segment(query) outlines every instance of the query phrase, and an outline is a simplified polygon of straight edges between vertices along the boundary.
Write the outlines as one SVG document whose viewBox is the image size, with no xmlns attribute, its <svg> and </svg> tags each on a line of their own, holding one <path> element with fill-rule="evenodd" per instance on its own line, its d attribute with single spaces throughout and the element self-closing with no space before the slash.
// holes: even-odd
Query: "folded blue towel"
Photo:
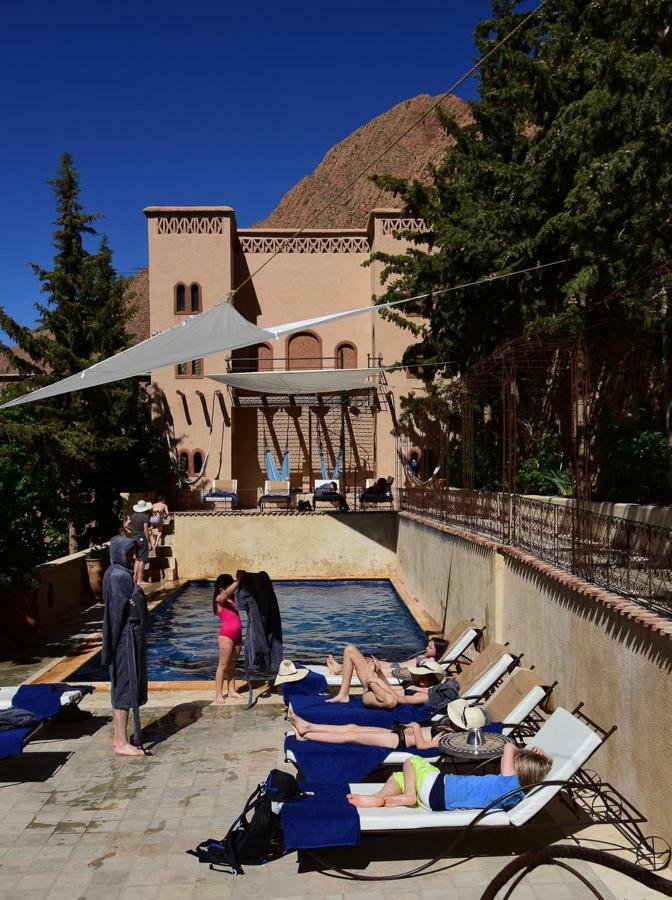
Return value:
<svg viewBox="0 0 672 900">
<path fill-rule="evenodd" d="M 299 741 L 294 735 L 285 738 L 285 751 L 291 750 L 300 770 L 307 780 L 322 783 L 353 783 L 360 782 L 380 765 L 391 751 L 387 748 L 365 746 L 357 743 L 334 744 L 315 741 Z M 432 758 L 438 755 L 438 749 L 420 750 L 413 748 L 409 752 L 422 757 Z"/>
<path fill-rule="evenodd" d="M 359 843 L 360 827 L 357 809 L 347 802 L 346 796 L 349 791 L 349 786 L 347 782 L 338 785 L 306 782 L 301 784 L 301 789 L 315 795 L 295 802 L 285 803 L 281 811 L 281 820 L 284 836 L 285 849 L 289 851 L 344 846 L 354 846 Z"/>
<path fill-rule="evenodd" d="M 74 688 L 70 684 L 58 683 L 60 684 L 30 684 L 19 687 L 12 700 L 12 706 L 28 710 L 34 714 L 38 720 L 42 721 L 60 712 L 62 708 L 61 701 L 62 694 L 73 689 L 82 690 L 84 694 L 93 689 L 88 686 Z"/>
<path fill-rule="evenodd" d="M 17 729 L 4 730 L 0 731 L 0 759 L 22 753 L 23 745 L 26 738 L 35 728 L 15 728 Z"/>
<path fill-rule="evenodd" d="M 295 696 L 302 696 L 315 695 L 327 690 L 328 686 L 326 679 L 322 674 L 310 671 L 308 675 L 299 681 L 286 683 L 282 685 L 282 692 L 285 703 L 288 704 Z M 300 665 L 296 668 L 303 668 Z"/>
<path fill-rule="evenodd" d="M 417 705 L 401 704 L 392 710 L 383 710 L 364 706 L 360 696 L 351 697 L 349 703 L 325 703 L 325 698 L 317 696 L 299 697 L 292 698 L 291 704 L 294 711 L 301 717 L 310 722 L 321 724 L 355 724 L 369 726 L 391 727 L 396 723 L 423 722 L 431 719 L 432 711 L 428 704 Z"/>
</svg>

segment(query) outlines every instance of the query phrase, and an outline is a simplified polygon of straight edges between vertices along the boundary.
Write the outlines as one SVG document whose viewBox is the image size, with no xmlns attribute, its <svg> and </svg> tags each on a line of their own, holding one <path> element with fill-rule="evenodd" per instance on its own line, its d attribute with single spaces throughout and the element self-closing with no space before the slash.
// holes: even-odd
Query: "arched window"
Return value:
<svg viewBox="0 0 672 900">
<path fill-rule="evenodd" d="M 179 452 L 178 462 L 179 460 L 179 468 L 181 472 L 185 473 L 189 473 L 190 464 L 189 453 L 185 451 Z"/>
<path fill-rule="evenodd" d="M 287 347 L 288 369 L 315 369 L 322 368 L 322 348 L 321 341 L 318 336 L 310 332 L 299 332 L 288 339 Z"/>
<path fill-rule="evenodd" d="M 179 283 L 175 285 L 174 292 L 174 312 L 177 314 L 183 314 L 187 312 L 186 301 L 186 289 L 185 284 Z"/>
<path fill-rule="evenodd" d="M 199 474 L 203 466 L 203 452 L 200 450 L 194 450 L 192 454 L 192 474 Z"/>
<path fill-rule="evenodd" d="M 347 342 L 341 342 L 336 349 L 336 368 L 345 369 L 357 368 L 357 351 L 354 344 Z"/>
<path fill-rule="evenodd" d="M 258 371 L 270 371 L 273 367 L 273 353 L 271 345 L 263 342 L 257 346 L 257 358 L 258 366 L 257 364 Z"/>
<path fill-rule="evenodd" d="M 190 286 L 190 312 L 195 313 L 200 312 L 202 308 L 201 299 L 201 286 L 197 283 L 192 283 Z"/>
</svg>

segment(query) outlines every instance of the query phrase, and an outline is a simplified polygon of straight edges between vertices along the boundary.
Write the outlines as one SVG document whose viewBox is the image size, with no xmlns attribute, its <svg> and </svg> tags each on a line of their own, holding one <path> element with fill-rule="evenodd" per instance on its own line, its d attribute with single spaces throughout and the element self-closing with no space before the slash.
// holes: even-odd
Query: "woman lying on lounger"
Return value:
<svg viewBox="0 0 672 900">
<path fill-rule="evenodd" d="M 374 708 L 393 709 L 401 704 L 426 704 L 432 686 L 444 680 L 445 674 L 439 664 L 433 660 L 425 660 L 418 666 L 408 668 L 415 684 L 407 689 L 390 685 L 383 673 L 374 662 L 368 659 L 353 645 L 346 645 L 344 652 L 344 660 L 341 686 L 337 695 L 326 702 L 331 703 L 348 703 L 353 674 L 356 673 L 363 688 L 362 701 L 365 706 Z"/>
<path fill-rule="evenodd" d="M 503 724 L 491 722 L 481 707 L 468 705 L 467 701 L 459 699 L 448 704 L 447 710 L 450 722 L 446 723 L 427 724 L 411 723 L 390 729 L 372 726 L 361 726 L 352 724 L 336 725 L 311 723 L 296 715 L 290 707 L 289 719 L 298 740 L 338 744 L 349 743 L 386 748 L 392 751 L 402 751 L 413 748 L 421 750 L 438 748 L 440 739 L 444 734 L 458 730 L 478 728 L 495 733 L 502 733 Z"/>
<path fill-rule="evenodd" d="M 484 809 L 499 798 L 517 789 L 543 781 L 552 768 L 553 760 L 537 747 L 521 749 L 508 742 L 504 747 L 499 775 L 445 775 L 423 758 L 414 755 L 404 762 L 403 772 L 395 772 L 376 794 L 348 794 L 347 798 L 351 804 L 360 807 L 411 807 L 420 806 L 433 811 L 441 811 L 465 808 L 470 809 Z M 502 801 L 501 808 L 510 809 L 523 799 L 525 793 L 518 791 Z"/>
<path fill-rule="evenodd" d="M 423 653 L 401 662 L 394 662 L 378 659 L 374 656 L 365 657 L 375 664 L 382 672 L 385 678 L 399 677 L 395 672 L 400 669 L 418 666 L 423 659 L 433 659 L 440 661 L 448 648 L 448 642 L 442 638 L 435 637 L 429 641 Z M 327 659 L 327 665 L 332 675 L 340 675 L 343 671 L 343 664 L 338 663 L 332 654 Z"/>
</svg>

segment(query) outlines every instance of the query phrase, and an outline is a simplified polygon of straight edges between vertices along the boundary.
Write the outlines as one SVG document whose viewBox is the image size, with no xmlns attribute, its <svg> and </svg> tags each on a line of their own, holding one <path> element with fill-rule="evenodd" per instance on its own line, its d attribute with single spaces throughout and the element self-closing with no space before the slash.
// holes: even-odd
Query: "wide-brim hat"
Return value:
<svg viewBox="0 0 672 900">
<path fill-rule="evenodd" d="M 445 673 L 443 668 L 435 659 L 424 659 L 416 666 L 407 667 L 409 672 L 414 675 L 432 675 L 438 679 L 443 680 Z"/>
<path fill-rule="evenodd" d="M 278 674 L 275 680 L 275 686 L 285 683 L 289 683 L 298 681 L 306 677 L 310 671 L 306 668 L 297 668 L 294 663 L 288 660 L 283 660 L 280 664 Z"/>
<path fill-rule="evenodd" d="M 481 707 L 470 705 L 466 699 L 457 699 L 448 704 L 447 709 L 448 716 L 453 724 L 458 728 L 468 730 L 476 728 L 483 728 L 486 723 L 486 717 Z"/>
<path fill-rule="evenodd" d="M 139 500 L 133 507 L 133 511 L 140 513 L 148 511 L 152 509 L 152 505 L 150 502 L 143 500 Z"/>
</svg>

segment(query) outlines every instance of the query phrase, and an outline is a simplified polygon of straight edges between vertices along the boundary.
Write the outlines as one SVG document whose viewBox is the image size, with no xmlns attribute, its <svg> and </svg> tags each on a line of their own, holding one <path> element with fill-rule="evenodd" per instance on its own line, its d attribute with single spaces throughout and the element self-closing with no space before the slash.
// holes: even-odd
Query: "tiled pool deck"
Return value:
<svg viewBox="0 0 672 900">
<path fill-rule="evenodd" d="M 475 900 L 508 859 L 500 855 L 446 861 L 446 871 L 401 882 L 368 884 L 338 880 L 314 871 L 299 873 L 296 853 L 263 868 L 249 868 L 244 879 L 210 871 L 184 852 L 204 838 L 222 836 L 250 793 L 273 766 L 283 767 L 282 740 L 286 725 L 278 702 L 260 704 L 249 712 L 238 706 L 210 706 L 210 694 L 189 692 L 153 693 L 143 713 L 146 735 L 155 746 L 153 758 L 119 759 L 112 754 L 108 695 L 100 691 L 82 704 L 94 713 L 92 718 L 71 724 L 51 723 L 19 758 L 0 762 L 0 897 L 60 900 L 85 900 L 220 898 L 340 897 L 365 894 L 369 900 L 387 897 L 454 898 Z M 515 894 L 513 900 L 559 900 L 592 896 L 574 878 L 558 869 L 545 869 L 531 875 Z M 628 881 L 582 866 L 604 898 L 641 898 L 658 896 Z M 400 858 L 423 860 L 422 839 L 405 837 Z M 389 873 L 405 868 L 403 863 L 377 861 L 366 872 Z"/>
</svg>

